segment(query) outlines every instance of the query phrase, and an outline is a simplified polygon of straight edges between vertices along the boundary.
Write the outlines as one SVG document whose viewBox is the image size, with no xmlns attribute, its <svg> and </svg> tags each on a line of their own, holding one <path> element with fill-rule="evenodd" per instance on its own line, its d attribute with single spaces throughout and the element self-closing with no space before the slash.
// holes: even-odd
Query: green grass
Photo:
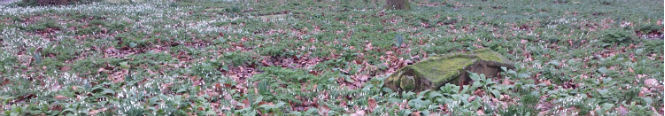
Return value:
<svg viewBox="0 0 665 116">
<path fill-rule="evenodd" d="M 364 0 L 245 1 L 203 0 L 157 1 L 125 3 L 99 3 L 58 6 L 22 7 L 19 3 L 0 7 L 0 102 L 0 115 L 217 115 L 344 115 L 353 114 L 378 115 L 406 115 L 418 113 L 422 115 L 475 115 L 481 112 L 488 115 L 535 115 L 539 114 L 554 115 L 646 115 L 663 114 L 663 30 L 662 1 L 642 0 L 548 0 L 544 1 L 522 0 L 439 0 L 411 1 L 412 9 L 405 11 L 382 9 L 384 1 Z M 482 47 L 497 51 L 515 63 L 516 69 L 506 71 L 501 78 L 487 78 L 477 75 L 474 84 L 461 86 L 448 84 L 438 89 L 416 93 L 410 92 L 397 93 L 382 87 L 384 78 L 408 62 L 418 62 L 432 55 L 476 50 Z M 655 79 L 656 84 L 647 83 Z"/>
</svg>

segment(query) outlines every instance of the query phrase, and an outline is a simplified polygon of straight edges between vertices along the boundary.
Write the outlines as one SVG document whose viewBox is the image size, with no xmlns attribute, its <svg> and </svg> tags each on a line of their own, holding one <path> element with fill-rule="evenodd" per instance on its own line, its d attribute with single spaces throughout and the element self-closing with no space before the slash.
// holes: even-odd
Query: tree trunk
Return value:
<svg viewBox="0 0 665 116">
<path fill-rule="evenodd" d="M 391 9 L 406 10 L 410 9 L 410 5 L 408 0 L 386 0 L 386 6 L 385 6 L 387 9 Z"/>
</svg>

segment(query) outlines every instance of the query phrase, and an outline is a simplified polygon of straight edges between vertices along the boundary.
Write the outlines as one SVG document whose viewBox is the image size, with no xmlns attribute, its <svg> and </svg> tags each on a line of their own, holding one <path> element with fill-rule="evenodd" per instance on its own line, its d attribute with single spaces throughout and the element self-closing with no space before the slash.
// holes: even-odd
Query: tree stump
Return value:
<svg viewBox="0 0 665 116">
<path fill-rule="evenodd" d="M 408 0 L 386 0 L 386 6 L 384 6 L 388 9 L 407 10 L 410 9 L 410 5 Z"/>
<path fill-rule="evenodd" d="M 512 70 L 514 68 L 506 58 L 495 52 L 488 49 L 479 49 L 481 50 L 476 50 L 469 54 L 457 53 L 435 56 L 430 57 L 418 63 L 401 68 L 384 80 L 384 86 L 398 92 L 405 91 L 412 91 L 417 92 L 429 89 L 437 89 L 447 83 L 452 83 L 460 85 L 468 84 L 471 79 L 469 72 L 483 74 L 487 77 L 499 77 L 498 73 L 502 71 L 501 67 L 505 67 Z"/>
</svg>

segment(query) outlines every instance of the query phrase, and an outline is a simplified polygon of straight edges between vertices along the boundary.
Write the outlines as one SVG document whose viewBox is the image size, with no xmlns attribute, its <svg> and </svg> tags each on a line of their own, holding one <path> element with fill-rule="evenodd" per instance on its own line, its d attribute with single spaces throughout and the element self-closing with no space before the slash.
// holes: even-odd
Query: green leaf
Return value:
<svg viewBox="0 0 665 116">
<path fill-rule="evenodd" d="M 449 84 L 449 83 L 445 85 L 440 88 L 441 92 L 444 94 L 454 94 L 458 93 L 460 87 L 456 85 L 452 84 Z"/>
<path fill-rule="evenodd" d="M 407 109 L 404 109 L 399 112 L 401 116 L 408 116 L 413 112 Z"/>
<path fill-rule="evenodd" d="M 607 89 L 601 89 L 596 91 L 600 92 L 598 93 L 601 94 L 603 96 L 607 96 L 609 92 Z"/>
<path fill-rule="evenodd" d="M 403 38 L 401 34 L 396 34 L 394 39 L 395 45 L 396 46 L 398 47 L 402 45 L 401 44 L 403 43 Z"/>
<path fill-rule="evenodd" d="M 604 105 L 603 103 L 601 107 L 603 108 L 601 109 L 608 110 L 614 107 L 614 104 L 608 103 L 604 103 Z"/>
<path fill-rule="evenodd" d="M 431 99 L 434 98 L 438 97 L 442 97 L 443 96 L 440 92 L 436 91 L 431 91 L 429 92 L 427 97 Z"/>
<path fill-rule="evenodd" d="M 471 74 L 470 77 L 473 81 L 476 81 L 481 80 L 480 74 L 479 76 L 477 73 L 469 73 Z"/>
<path fill-rule="evenodd" d="M 42 60 L 41 53 L 39 52 L 35 52 L 33 55 L 35 65 L 36 64 L 41 64 Z"/>
<path fill-rule="evenodd" d="M 129 45 L 129 47 L 133 48 L 137 46 L 137 43 L 133 42 L 130 42 Z"/>
<path fill-rule="evenodd" d="M 481 81 L 475 81 L 473 82 L 471 87 L 473 88 L 477 88 L 480 87 L 484 85 Z"/>
<path fill-rule="evenodd" d="M 597 71 L 601 73 L 602 74 L 606 74 L 610 72 L 606 67 L 602 67 L 597 70 Z"/>
<path fill-rule="evenodd" d="M 642 100 L 647 104 L 645 105 L 649 106 L 653 103 L 653 99 L 649 97 L 642 97 Z"/>
<path fill-rule="evenodd" d="M 111 89 L 103 89 L 101 93 L 101 94 L 106 95 L 113 95 L 115 92 Z"/>
<path fill-rule="evenodd" d="M 551 60 L 553 61 L 548 62 L 548 64 L 555 65 L 555 66 L 559 66 L 560 64 L 560 62 L 555 60 Z"/>
<path fill-rule="evenodd" d="M 313 114 L 317 114 L 315 113 L 319 112 L 317 108 L 312 108 L 308 109 L 305 113 L 306 114 L 311 114 L 309 115 Z"/>
<path fill-rule="evenodd" d="M 501 94 L 500 93 L 498 90 L 491 90 L 491 92 L 494 96 L 495 98 L 499 98 Z"/>
<path fill-rule="evenodd" d="M 408 100 L 408 105 L 414 108 L 419 109 L 424 107 L 425 106 L 429 105 L 429 103 L 425 101 L 418 99 L 414 99 L 409 101 Z"/>
<path fill-rule="evenodd" d="M 518 78 L 527 78 L 531 76 L 527 73 L 519 73 L 518 76 Z"/>
<path fill-rule="evenodd" d="M 130 64 L 129 66 L 128 62 L 122 62 L 118 64 L 120 65 L 120 67 L 124 69 L 129 69 L 130 68 Z"/>
<path fill-rule="evenodd" d="M 406 98 L 409 98 L 414 97 L 416 93 L 409 91 L 408 92 L 404 94 L 405 99 Z"/>
<path fill-rule="evenodd" d="M 285 103 L 280 101 L 279 103 L 272 105 L 265 104 L 258 107 L 265 109 L 263 110 L 268 110 L 275 109 L 279 108 L 285 105 Z"/>
<path fill-rule="evenodd" d="M 465 93 L 470 93 L 472 91 L 476 89 L 474 88 L 472 89 L 468 86 L 470 85 L 463 85 L 463 88 L 461 92 L 459 93 L 467 94 Z"/>
<path fill-rule="evenodd" d="M 178 93 L 183 93 L 187 91 L 187 89 L 185 88 L 180 88 L 175 92 Z"/>
</svg>

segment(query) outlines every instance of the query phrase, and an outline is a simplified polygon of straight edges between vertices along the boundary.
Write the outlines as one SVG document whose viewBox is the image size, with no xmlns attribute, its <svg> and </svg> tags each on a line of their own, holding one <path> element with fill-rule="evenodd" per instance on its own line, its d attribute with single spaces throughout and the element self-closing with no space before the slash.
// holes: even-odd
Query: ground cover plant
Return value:
<svg viewBox="0 0 665 116">
<path fill-rule="evenodd" d="M 663 115 L 663 1 L 649 0 L 411 0 L 409 10 L 386 9 L 385 1 L 369 0 L 266 0 L 237 1 L 231 0 L 128 0 L 103 0 L 94 2 L 60 5 L 41 5 L 3 4 L 0 8 L 0 115 L 262 115 L 514 115 Z M 396 92 L 383 87 L 383 80 L 398 69 L 435 55 L 457 52 L 469 52 L 478 49 L 490 49 L 499 53 L 514 63 L 514 69 L 505 68 L 500 77 L 491 78 L 478 74 L 471 74 L 472 84 L 459 86 L 452 84 L 421 92 Z"/>
</svg>

